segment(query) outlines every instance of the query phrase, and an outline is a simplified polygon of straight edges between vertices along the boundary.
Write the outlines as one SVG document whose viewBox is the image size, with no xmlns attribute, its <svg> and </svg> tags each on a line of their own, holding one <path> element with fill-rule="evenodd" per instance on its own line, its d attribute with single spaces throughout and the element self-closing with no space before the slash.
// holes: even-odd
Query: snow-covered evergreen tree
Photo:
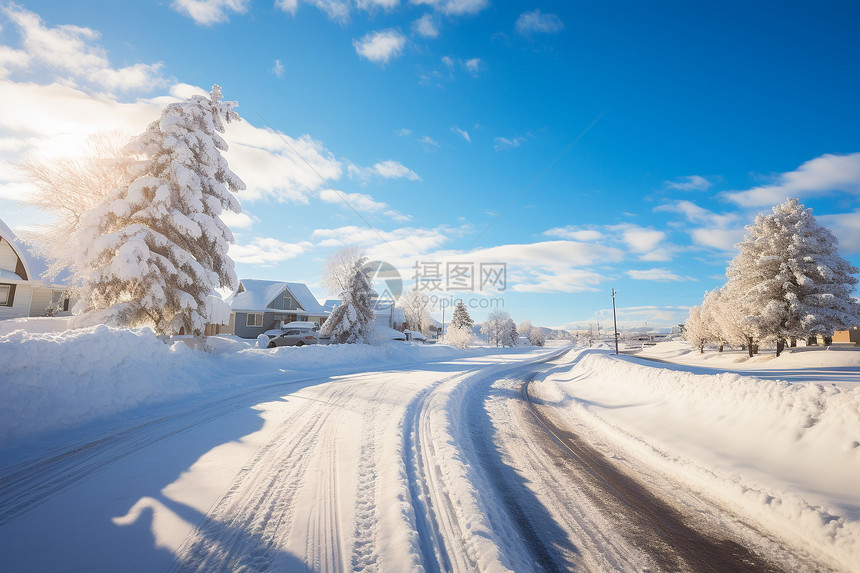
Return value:
<svg viewBox="0 0 860 573">
<path fill-rule="evenodd" d="M 776 341 L 779 356 L 787 338 L 815 334 L 831 336 L 835 330 L 846 329 L 860 319 L 860 306 L 850 295 L 858 281 L 853 275 L 859 270 L 837 254 L 838 241 L 829 230 L 819 225 L 810 210 L 792 198 L 773 208 L 771 214 L 757 216 L 754 224 L 747 227 L 746 239 L 736 245 L 740 252 L 732 261 L 727 271 L 734 299 L 746 321 L 761 339 Z"/>
<path fill-rule="evenodd" d="M 451 328 L 466 328 L 471 330 L 474 325 L 474 321 L 471 317 L 465 304 L 460 300 L 455 305 L 450 323 L 449 322 Z"/>
<path fill-rule="evenodd" d="M 473 334 L 472 330 L 474 323 L 468 312 L 465 304 L 461 300 L 456 303 L 453 312 L 452 317 L 446 330 L 445 342 L 459 348 L 464 348 L 468 347 L 472 340 Z"/>
<path fill-rule="evenodd" d="M 373 307 L 373 300 L 376 294 L 364 269 L 367 259 L 361 256 L 353 262 L 349 280 L 346 288 L 340 295 L 342 303 L 334 308 L 329 317 L 320 329 L 320 335 L 325 336 L 331 336 L 331 342 L 335 344 L 350 343 L 363 343 L 369 340 L 373 329 L 375 314 Z"/>
<path fill-rule="evenodd" d="M 84 315 L 131 325 L 151 325 L 160 334 L 175 333 L 182 329 L 189 334 L 201 335 L 207 322 L 206 299 L 213 290 L 222 287 L 235 288 L 237 283 L 233 262 L 227 252 L 234 235 L 218 216 L 225 210 L 239 213 L 241 209 L 232 192 L 244 189 L 245 185 L 230 169 L 222 153 L 228 146 L 219 134 L 224 132 L 224 122 L 239 121 L 234 102 L 222 101 L 220 87 L 215 85 L 207 97 L 196 95 L 185 101 L 168 105 L 160 119 L 150 124 L 145 132 L 131 141 L 123 151 L 138 159 L 131 167 L 131 182 L 110 193 L 102 203 L 83 214 L 78 235 L 79 257 L 78 266 L 85 284 L 82 299 Z"/>
</svg>

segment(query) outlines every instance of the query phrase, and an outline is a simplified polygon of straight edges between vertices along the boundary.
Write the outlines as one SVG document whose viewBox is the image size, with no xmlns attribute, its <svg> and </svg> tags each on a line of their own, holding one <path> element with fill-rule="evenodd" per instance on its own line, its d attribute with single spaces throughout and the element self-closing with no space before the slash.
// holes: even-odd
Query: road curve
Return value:
<svg viewBox="0 0 860 573">
<path fill-rule="evenodd" d="M 490 380 L 472 389 L 472 398 L 466 401 L 465 417 L 469 420 L 474 459 L 495 491 L 487 495 L 503 500 L 517 537 L 526 548 L 531 569 L 546 571 L 628 571 L 777 572 L 785 569 L 739 541 L 742 537 L 713 527 L 701 527 L 662 496 L 657 495 L 579 436 L 572 424 L 560 421 L 551 414 L 552 408 L 529 394 L 529 384 L 539 374 L 544 377 L 554 370 L 570 370 L 572 363 L 560 364 L 556 361 L 541 365 L 524 366 L 500 380 Z M 725 510 L 711 506 L 707 511 L 713 515 L 724 515 Z M 772 539 L 757 546 L 773 546 Z"/>
</svg>

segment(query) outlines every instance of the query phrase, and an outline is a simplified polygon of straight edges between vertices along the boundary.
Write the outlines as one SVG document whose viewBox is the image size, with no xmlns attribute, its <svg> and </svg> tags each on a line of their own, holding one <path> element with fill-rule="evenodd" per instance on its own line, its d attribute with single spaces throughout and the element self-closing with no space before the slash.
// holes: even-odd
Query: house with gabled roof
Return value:
<svg viewBox="0 0 860 573">
<path fill-rule="evenodd" d="M 46 316 L 51 315 L 69 315 L 70 302 L 69 295 L 69 287 L 63 281 L 56 279 L 52 282 L 42 280 L 41 275 L 47 268 L 45 261 L 31 253 L 4 222 L 0 219 L 0 319 Z"/>
<path fill-rule="evenodd" d="M 232 334 L 244 338 L 255 338 L 266 331 L 294 321 L 307 321 L 320 325 L 328 318 L 328 313 L 313 295 L 308 287 L 302 283 L 249 279 L 242 279 L 236 292 L 226 299 L 231 308 L 229 324 L 219 332 Z"/>
</svg>

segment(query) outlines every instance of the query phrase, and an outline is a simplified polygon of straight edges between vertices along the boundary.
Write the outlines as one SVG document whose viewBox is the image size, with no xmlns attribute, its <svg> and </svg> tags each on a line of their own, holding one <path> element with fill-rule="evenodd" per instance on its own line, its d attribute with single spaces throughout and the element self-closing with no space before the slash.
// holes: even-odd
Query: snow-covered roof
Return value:
<svg viewBox="0 0 860 573">
<path fill-rule="evenodd" d="M 3 276 L 9 280 L 38 280 L 38 275 L 33 275 L 30 267 L 29 254 L 18 241 L 17 237 L 13 231 L 0 218 L 0 236 L 4 240 L 9 243 L 15 253 L 23 264 L 26 277 L 21 277 L 16 273 L 10 271 L 11 276 Z"/>
<path fill-rule="evenodd" d="M 326 312 L 330 313 L 336 307 L 343 303 L 340 299 L 327 299 L 321 304 Z"/>
<path fill-rule="evenodd" d="M 233 311 L 241 311 L 262 312 L 272 310 L 267 306 L 287 288 L 297 303 L 306 314 L 317 316 L 326 316 L 326 312 L 304 283 L 284 282 L 255 279 L 241 279 L 240 284 L 245 290 L 232 294 L 227 300 Z"/>
<path fill-rule="evenodd" d="M 8 243 L 21 261 L 24 267 L 26 278 L 20 276 L 13 271 L 0 269 L 0 279 L 7 280 L 26 280 L 46 284 L 49 286 L 55 285 L 62 286 L 68 285 L 69 281 L 68 272 L 64 271 L 50 283 L 41 279 L 41 276 L 48 270 L 48 263 L 41 257 L 31 251 L 26 244 L 19 240 L 13 231 L 0 218 L 0 237 Z"/>
<path fill-rule="evenodd" d="M 24 280 L 17 274 L 12 271 L 5 269 L 0 269 L 0 280 L 24 281 Z"/>
</svg>

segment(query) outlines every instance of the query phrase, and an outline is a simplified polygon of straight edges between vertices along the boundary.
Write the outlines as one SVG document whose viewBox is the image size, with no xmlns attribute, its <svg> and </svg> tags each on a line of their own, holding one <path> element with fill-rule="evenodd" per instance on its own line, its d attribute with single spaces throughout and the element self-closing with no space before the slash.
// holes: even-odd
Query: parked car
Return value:
<svg viewBox="0 0 860 573">
<path fill-rule="evenodd" d="M 318 343 L 317 332 L 309 328 L 292 328 L 281 331 L 281 333 L 274 336 L 269 340 L 268 348 L 273 348 L 283 346 L 304 346 Z"/>
</svg>

